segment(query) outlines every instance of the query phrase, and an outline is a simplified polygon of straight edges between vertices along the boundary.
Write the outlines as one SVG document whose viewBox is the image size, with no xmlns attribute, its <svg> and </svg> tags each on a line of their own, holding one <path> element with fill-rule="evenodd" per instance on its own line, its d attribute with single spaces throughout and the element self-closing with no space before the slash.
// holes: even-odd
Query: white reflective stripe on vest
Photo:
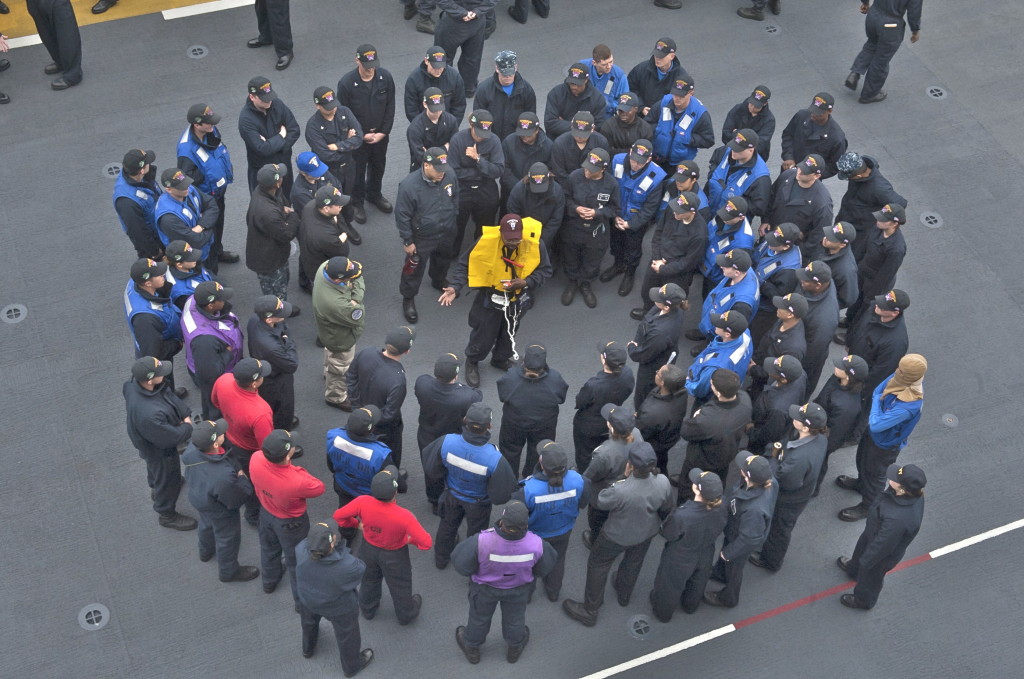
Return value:
<svg viewBox="0 0 1024 679">
<path fill-rule="evenodd" d="M 194 298 L 189 298 L 184 307 L 181 321 L 186 329 L 186 333 L 189 334 L 194 333 L 198 325 L 193 317 L 193 311 L 195 307 Z"/>
<path fill-rule="evenodd" d="M 519 563 L 532 561 L 534 558 L 534 554 L 530 553 L 526 554 L 508 555 L 490 554 L 488 557 L 490 561 L 506 563 Z"/>
<path fill-rule="evenodd" d="M 538 496 L 534 498 L 534 503 L 538 504 L 557 501 L 571 498 L 577 495 L 576 489 L 572 489 L 566 491 Z"/>
<path fill-rule="evenodd" d="M 350 441 L 339 436 L 335 436 L 333 443 L 334 447 L 344 452 L 360 458 L 364 460 L 371 460 L 373 453 L 371 449 L 361 446 L 355 444 Z"/>
<path fill-rule="evenodd" d="M 466 471 L 481 476 L 486 476 L 488 472 L 487 467 L 470 461 L 451 453 L 446 453 L 445 460 L 449 463 Z"/>
<path fill-rule="evenodd" d="M 732 352 L 729 357 L 730 361 L 735 365 L 739 363 L 746 351 L 751 341 L 749 334 L 745 333 L 741 337 L 742 339 L 739 347 Z"/>
</svg>

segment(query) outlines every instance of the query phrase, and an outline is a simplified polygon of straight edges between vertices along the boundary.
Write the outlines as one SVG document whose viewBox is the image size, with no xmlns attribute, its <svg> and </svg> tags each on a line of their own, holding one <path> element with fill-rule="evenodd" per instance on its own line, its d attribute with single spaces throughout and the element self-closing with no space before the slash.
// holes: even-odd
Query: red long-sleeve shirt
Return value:
<svg viewBox="0 0 1024 679">
<path fill-rule="evenodd" d="M 362 521 L 364 537 L 370 544 L 383 549 L 396 550 L 408 543 L 412 544 L 422 550 L 429 550 L 432 545 L 432 538 L 426 531 L 411 512 L 393 502 L 383 502 L 369 495 L 362 495 L 335 511 L 333 517 L 340 527 L 355 527 Z"/>
<path fill-rule="evenodd" d="M 240 387 L 231 373 L 226 373 L 215 380 L 211 395 L 211 401 L 221 412 L 228 425 L 227 438 L 231 443 L 249 451 L 259 450 L 266 436 L 273 430 L 273 414 L 270 406 L 259 394 Z"/>
<path fill-rule="evenodd" d="M 268 461 L 261 450 L 257 450 L 253 455 L 250 462 L 250 479 L 255 489 L 257 497 L 264 508 L 273 515 L 279 518 L 294 518 L 302 516 L 306 511 L 306 499 L 319 496 L 324 493 L 325 487 L 324 483 L 299 466 L 291 464 L 275 464 Z"/>
</svg>

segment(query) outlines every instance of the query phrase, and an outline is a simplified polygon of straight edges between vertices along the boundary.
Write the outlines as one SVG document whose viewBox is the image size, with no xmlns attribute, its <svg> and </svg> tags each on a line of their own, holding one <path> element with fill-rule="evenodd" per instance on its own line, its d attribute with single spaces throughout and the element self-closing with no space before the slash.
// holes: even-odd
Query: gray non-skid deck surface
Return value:
<svg viewBox="0 0 1024 679">
<path fill-rule="evenodd" d="M 228 194 L 227 246 L 244 250 L 245 157 L 234 123 L 248 77 L 266 73 L 304 125 L 312 90 L 350 70 L 355 45 L 370 39 L 400 85 L 432 41 L 401 20 L 398 2 L 359 3 L 293 2 L 296 61 L 283 75 L 273 71 L 273 53 L 243 46 L 255 29 L 250 7 L 170 22 L 153 15 L 84 28 L 86 81 L 69 92 L 51 93 L 40 70 L 47 61 L 42 46 L 16 50 L 0 84 L 15 100 L 0 111 L 0 305 L 26 304 L 25 321 L 0 327 L 2 570 L 4 677 L 134 677 L 336 675 L 341 671 L 326 628 L 314 660 L 299 655 L 299 627 L 285 587 L 269 597 L 254 583 L 220 585 L 213 565 L 198 562 L 194 536 L 159 528 L 149 504 L 143 465 L 125 437 L 120 389 L 132 357 L 119 299 L 133 253 L 112 215 L 111 182 L 101 171 L 131 147 L 154 148 L 159 168 L 171 165 L 186 106 L 204 99 L 224 116 L 222 128 L 240 179 Z M 840 84 L 864 34 L 856 4 L 787 0 L 775 34 L 733 16 L 734 3 L 688 1 L 683 12 L 661 11 L 642 1 L 557 2 L 549 20 L 514 25 L 499 6 L 499 30 L 486 44 L 485 68 L 496 50 L 514 47 L 541 103 L 565 66 L 606 41 L 627 72 L 662 34 L 674 36 L 715 124 L 759 82 L 770 85 L 779 128 L 821 88 L 837 95 L 836 114 L 855 150 L 874 155 L 899 190 L 910 199 L 909 254 L 899 278 L 914 300 L 908 314 L 913 349 L 930 358 L 925 416 L 902 460 L 920 463 L 929 472 L 928 512 L 910 557 L 1021 517 L 1015 433 L 1021 408 L 1020 230 L 1015 223 L 1021 202 L 1021 67 L 1011 52 L 1024 21 L 1024 7 L 1010 0 L 969 3 L 928 0 L 921 43 L 903 47 L 894 62 L 887 103 L 864 108 Z M 1008 566 L 1022 556 L 1020 533 L 891 576 L 877 610 L 867 614 L 845 610 L 832 597 L 626 675 L 733 677 L 742 665 L 764 676 L 1000 676 L 1023 658 L 1016 632 L 1023 587 Z M 834 518 L 853 497 L 829 485 L 800 521 L 784 571 L 773 576 L 749 568 L 741 606 L 731 611 L 704 609 L 655 628 L 643 643 L 627 635 L 626 620 L 643 612 L 661 546 L 654 543 L 630 607 L 621 610 L 610 594 L 596 630 L 578 626 L 542 597 L 529 608 L 532 642 L 516 668 L 505 664 L 497 619 L 480 668 L 469 668 L 453 642 L 453 628 L 465 620 L 465 578 L 434 569 L 429 553 L 414 554 L 415 583 L 424 596 L 423 616 L 410 628 L 398 628 L 386 599 L 377 620 L 362 623 L 364 640 L 378 655 L 367 676 L 578 677 L 841 583 L 834 556 L 849 552 L 861 528 Z M 636 301 L 615 297 L 613 284 L 597 286 L 599 309 L 561 308 L 556 278 L 526 319 L 519 342 L 543 342 L 574 391 L 597 369 L 596 341 L 630 338 L 635 325 L 626 314 Z M 366 264 L 368 324 L 362 347 L 380 343 L 387 328 L 402 321 L 396 280 L 401 255 L 392 220 L 370 208 L 364 243 L 354 254 Z M 292 298 L 308 312 L 290 324 L 303 360 L 296 381 L 305 466 L 326 481 L 322 434 L 344 418 L 321 403 L 319 350 L 314 347 L 309 299 L 293 287 Z M 406 363 L 410 384 L 443 351 L 465 349 L 467 300 L 446 311 L 421 295 L 419 337 Z M 411 395 L 405 408 L 411 492 L 401 498 L 433 533 L 437 521 L 426 509 L 414 443 L 416 404 Z M 258 291 L 255 275 L 239 264 L 221 269 L 245 318 Z M 395 127 L 385 193 L 391 197 L 406 165 L 403 119 Z M 573 539 L 563 595 L 581 596 L 586 551 Z M 92 601 L 111 608 L 110 625 L 92 633 L 78 627 L 76 613 Z M 242 563 L 258 562 L 256 531 L 243 527 Z M 335 506 L 331 491 L 309 507 L 315 519 L 326 518 Z M 945 227 L 926 229 L 917 219 L 924 209 L 940 213 Z M 496 405 L 493 368 L 482 366 L 486 401 Z M 852 469 L 852 448 L 834 456 L 835 472 Z M 558 435 L 570 440 L 572 407 L 564 407 Z M 204 60 L 187 59 L 186 48 L 197 43 L 211 48 Z M 925 96 L 929 84 L 949 89 L 943 102 Z M 955 429 L 941 423 L 946 412 L 960 418 Z M 837 204 L 845 185 L 829 181 Z M 779 137 L 770 166 L 777 170 Z"/>
</svg>

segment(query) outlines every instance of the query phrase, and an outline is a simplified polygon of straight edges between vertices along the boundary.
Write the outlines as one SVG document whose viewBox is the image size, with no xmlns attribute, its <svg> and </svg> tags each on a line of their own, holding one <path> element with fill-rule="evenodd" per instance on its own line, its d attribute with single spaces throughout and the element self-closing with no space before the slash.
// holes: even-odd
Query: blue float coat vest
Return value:
<svg viewBox="0 0 1024 679">
<path fill-rule="evenodd" d="M 529 530 L 544 538 L 550 538 L 562 535 L 572 530 L 579 514 L 579 501 L 585 485 L 582 476 L 574 470 L 568 470 L 561 486 L 555 489 L 550 487 L 547 480 L 536 479 L 532 476 L 525 480 L 523 485 L 524 495 L 524 502 L 529 511 Z"/>
<path fill-rule="evenodd" d="M 470 577 L 474 582 L 500 589 L 509 589 L 530 583 L 534 580 L 532 569 L 542 556 L 544 544 L 540 537 L 529 531 L 520 540 L 508 540 L 498 535 L 495 529 L 491 528 L 478 534 L 478 571 Z"/>
<path fill-rule="evenodd" d="M 227 147 L 222 143 L 212 151 L 205 148 L 197 142 L 192 134 L 190 125 L 184 132 L 177 145 L 177 156 L 190 158 L 204 175 L 203 183 L 195 185 L 202 192 L 214 196 L 223 195 L 227 186 L 233 182 L 233 168 Z M 219 130 L 214 126 L 214 133 L 219 136 Z"/>
<path fill-rule="evenodd" d="M 731 153 L 727 150 L 724 155 L 722 160 L 713 172 L 707 187 L 711 194 L 708 198 L 713 213 L 718 211 L 730 198 L 743 195 L 749 186 L 762 176 L 770 176 L 770 171 L 763 159 L 755 153 L 755 162 L 753 166 L 737 171 L 730 172 Z"/>
<path fill-rule="evenodd" d="M 470 444 L 459 434 L 447 434 L 442 444 L 441 455 L 442 461 L 447 471 L 447 488 L 457 498 L 465 502 L 478 503 L 488 501 L 488 481 L 496 469 L 501 458 L 501 454 L 493 444 L 488 443 L 478 446 Z"/>
<path fill-rule="evenodd" d="M 201 215 L 202 201 L 197 188 L 193 185 L 188 188 L 188 193 L 184 200 L 180 202 L 167 193 L 162 194 L 158 200 L 155 215 L 157 223 L 163 214 L 172 214 L 178 217 L 186 224 L 189 230 L 196 226 Z M 157 228 L 158 236 L 165 247 L 170 243 L 170 238 L 161 230 Z M 213 240 L 208 243 L 202 250 L 202 261 L 207 260 Z"/>
<path fill-rule="evenodd" d="M 753 253 L 754 270 L 759 282 L 765 282 L 779 271 L 789 269 L 794 270 L 802 267 L 801 250 L 795 244 L 783 252 L 776 252 L 770 249 L 766 242 L 762 241 Z M 772 299 L 766 295 L 760 299 L 760 308 L 766 310 L 774 308 Z"/>
<path fill-rule="evenodd" d="M 129 185 L 122 172 L 118 174 L 115 184 L 112 199 L 116 211 L 116 201 L 120 198 L 127 198 L 138 204 L 144 211 L 146 220 L 153 232 L 157 234 L 156 221 L 156 206 L 160 193 L 156 193 L 146 187 Z M 126 224 L 119 218 L 123 231 L 127 233 Z"/>
<path fill-rule="evenodd" d="M 186 302 L 181 314 L 181 328 L 183 335 L 187 366 L 191 373 L 195 373 L 195 365 L 192 353 L 191 341 L 198 335 L 212 335 L 224 342 L 232 350 L 233 358 L 225 368 L 225 372 L 230 372 L 234 366 L 242 358 L 243 346 L 243 336 L 237 316 L 231 312 L 219 319 L 211 319 L 199 312 L 196 308 L 194 297 L 189 297 Z"/>
<path fill-rule="evenodd" d="M 683 160 L 692 160 L 697 154 L 697 148 L 689 145 L 696 123 L 707 110 L 701 101 L 695 97 L 691 97 L 689 105 L 680 113 L 675 113 L 672 95 L 668 94 L 663 97 L 660 104 L 659 119 L 655 128 L 653 141 L 656 155 L 672 164 L 677 164 Z"/>
<path fill-rule="evenodd" d="M 660 220 L 668 206 L 670 200 L 676 197 L 679 193 L 674 186 L 674 181 L 670 181 L 666 183 L 666 188 L 663 194 L 662 199 L 657 212 L 656 220 Z M 699 201 L 698 211 L 701 211 L 709 207 L 709 203 L 704 191 L 695 191 Z"/>
<path fill-rule="evenodd" d="M 732 285 L 726 285 L 729 281 L 723 278 L 708 294 L 704 300 L 699 328 L 704 334 L 709 336 L 714 334 L 714 329 L 710 321 L 710 313 L 720 314 L 731 309 L 737 302 L 745 302 L 751 307 L 751 317 L 747 320 L 751 322 L 758 309 L 760 296 L 759 281 L 752 268 L 739 283 Z"/>
<path fill-rule="evenodd" d="M 132 320 L 134 316 L 140 313 L 154 314 L 160 318 L 164 326 L 162 336 L 163 340 L 176 339 L 181 339 L 180 312 L 178 308 L 167 299 L 161 302 L 145 299 L 137 290 L 133 281 L 129 280 L 124 292 L 124 304 L 126 319 L 137 351 L 139 346 L 134 334 L 134 329 L 132 325 Z"/>
<path fill-rule="evenodd" d="M 171 301 L 176 303 L 180 298 L 193 295 L 196 287 L 202 282 L 214 280 L 213 276 L 200 263 L 193 269 L 191 274 L 187 275 L 169 266 L 166 275 L 166 281 L 172 285 L 170 296 Z"/>
<path fill-rule="evenodd" d="M 753 344 L 748 330 L 738 338 L 725 343 L 717 336 L 692 363 L 687 374 L 686 387 L 690 393 L 699 398 L 707 398 L 710 393 L 710 381 L 715 369 L 724 368 L 737 373 L 741 383 L 745 378 L 753 351 Z"/>
<path fill-rule="evenodd" d="M 666 175 L 665 171 L 653 162 L 649 163 L 636 177 L 632 176 L 627 153 L 615 155 L 612 165 L 613 174 L 619 185 L 620 193 L 620 211 L 619 216 L 626 220 L 633 218 L 642 210 L 648 198 L 652 193 L 656 193 L 660 190 Z"/>
<path fill-rule="evenodd" d="M 882 395 L 893 375 L 889 375 L 875 389 L 872 396 L 872 404 L 869 418 L 868 427 L 872 440 L 880 447 L 887 449 L 901 449 L 907 445 L 908 439 L 921 417 L 923 401 L 905 402 L 898 400 L 895 394 L 886 395 L 883 399 Z M 905 419 L 886 429 L 875 432 L 876 419 L 891 415 L 894 410 L 901 410 L 906 412 Z"/>
<path fill-rule="evenodd" d="M 730 226 L 721 222 L 715 216 L 708 224 L 708 245 L 702 266 L 702 273 L 710 280 L 716 284 L 722 280 L 724 276 L 715 261 L 718 254 L 724 254 L 735 248 L 746 249 L 753 252 L 755 239 L 753 230 L 748 220 L 744 218 L 743 222 Z"/>
<path fill-rule="evenodd" d="M 326 435 L 326 450 L 334 469 L 334 478 L 337 485 L 350 495 L 356 497 L 369 494 L 373 477 L 383 468 L 385 461 L 392 452 L 388 446 L 378 441 L 353 441 L 345 428 L 336 428 L 328 431 Z"/>
<path fill-rule="evenodd" d="M 613 65 L 610 71 L 603 75 L 598 74 L 593 64 L 593 58 L 581 62 L 589 68 L 591 84 L 606 98 L 606 113 L 610 116 L 615 115 L 619 97 L 629 90 L 627 75 L 623 69 L 617 65 Z"/>
</svg>

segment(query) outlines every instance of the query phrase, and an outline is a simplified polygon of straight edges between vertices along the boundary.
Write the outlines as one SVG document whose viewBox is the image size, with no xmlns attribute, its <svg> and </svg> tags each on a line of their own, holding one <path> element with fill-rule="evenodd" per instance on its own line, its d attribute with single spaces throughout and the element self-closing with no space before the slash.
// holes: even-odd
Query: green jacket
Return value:
<svg viewBox="0 0 1024 679">
<path fill-rule="evenodd" d="M 351 350 L 363 332 L 365 325 L 363 299 L 365 291 L 365 280 L 361 277 L 342 285 L 337 285 L 326 278 L 324 273 L 327 263 L 323 262 L 318 269 L 313 281 L 313 291 L 312 296 L 315 321 L 319 338 L 328 350 L 335 353 Z"/>
</svg>

